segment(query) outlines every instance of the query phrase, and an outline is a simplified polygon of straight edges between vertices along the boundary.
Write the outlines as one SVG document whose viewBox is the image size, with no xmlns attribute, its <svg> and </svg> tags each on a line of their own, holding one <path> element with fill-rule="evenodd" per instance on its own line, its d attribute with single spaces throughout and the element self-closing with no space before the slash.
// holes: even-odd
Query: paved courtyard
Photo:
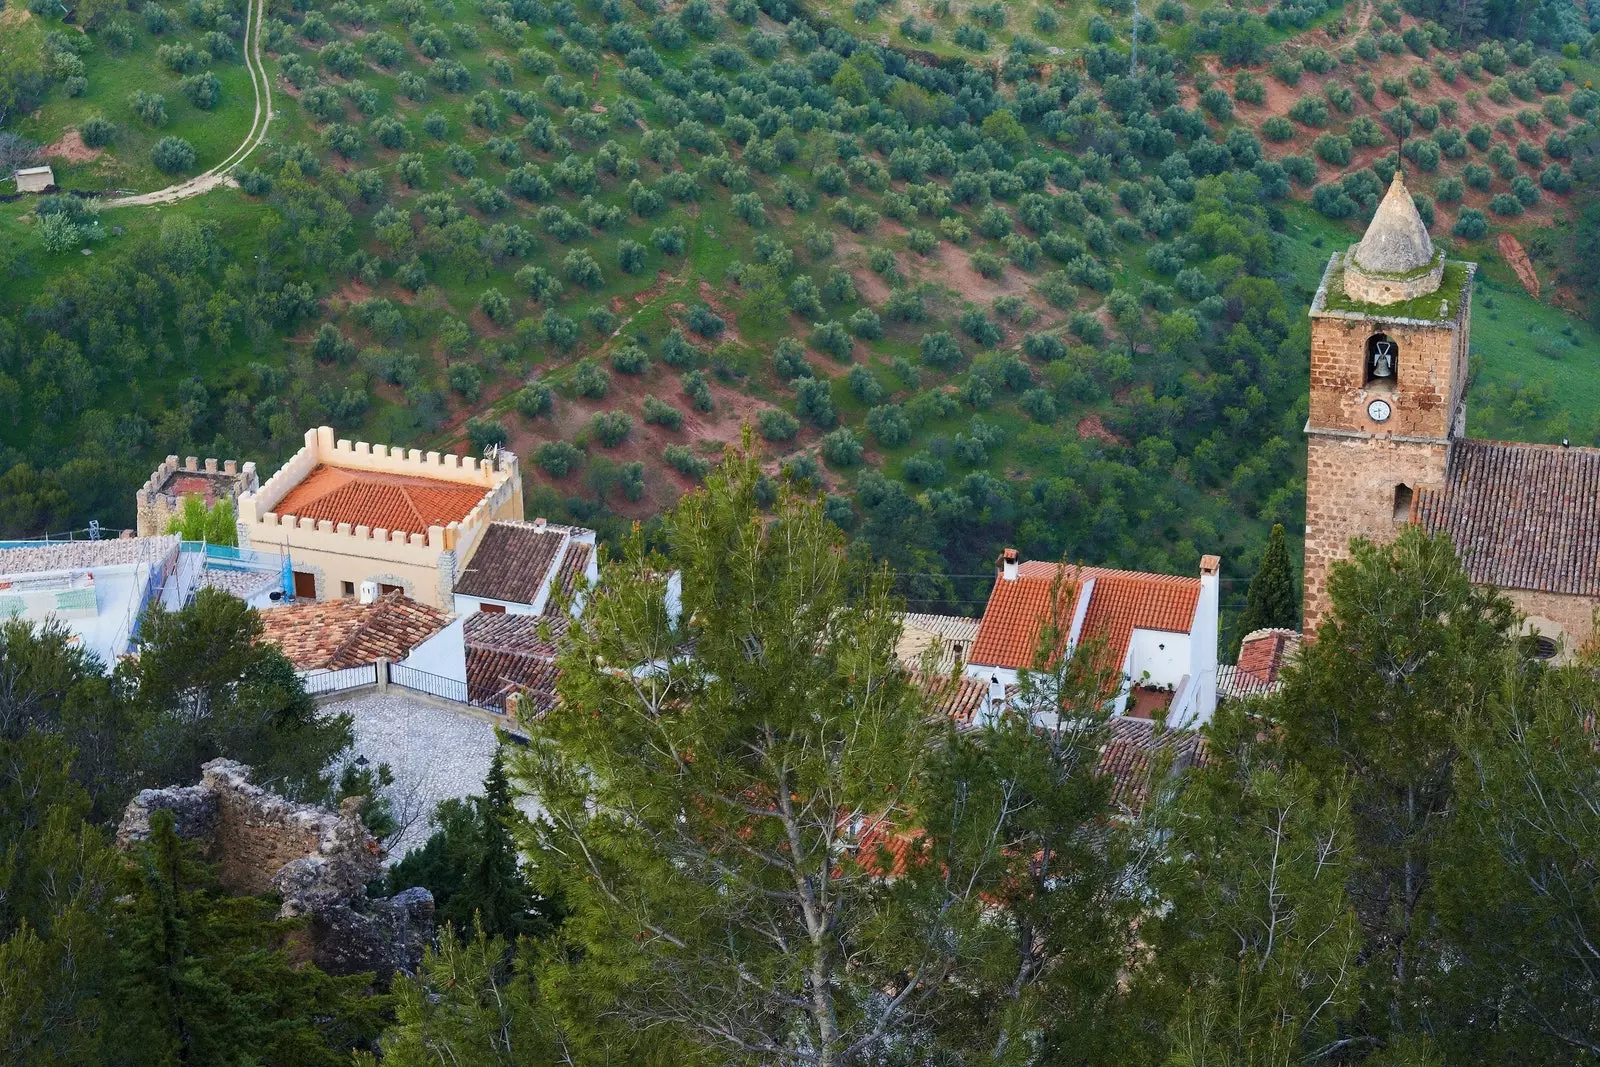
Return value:
<svg viewBox="0 0 1600 1067">
<path fill-rule="evenodd" d="M 328 712 L 348 712 L 354 719 L 354 743 L 347 759 L 363 756 L 372 764 L 388 763 L 396 778 L 389 791 L 392 808 L 404 829 L 389 844 L 390 863 L 424 843 L 430 834 L 429 817 L 441 801 L 480 793 L 497 744 L 492 725 L 468 713 L 412 698 L 392 690 L 384 694 L 371 692 L 323 705 Z"/>
</svg>

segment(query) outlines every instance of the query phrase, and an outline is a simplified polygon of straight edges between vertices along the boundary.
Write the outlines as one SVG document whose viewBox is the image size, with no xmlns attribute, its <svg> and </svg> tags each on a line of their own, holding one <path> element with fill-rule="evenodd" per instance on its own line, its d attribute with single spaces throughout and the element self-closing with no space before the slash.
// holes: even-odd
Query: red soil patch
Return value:
<svg viewBox="0 0 1600 1067">
<path fill-rule="evenodd" d="M 77 129 L 68 129 L 58 141 L 41 150 L 46 157 L 65 160 L 70 163 L 90 162 L 100 157 L 103 150 L 90 148 L 85 145 Z"/>
<path fill-rule="evenodd" d="M 1500 232 L 1497 237 L 1497 248 L 1517 275 L 1519 281 L 1527 292 L 1537 300 L 1540 294 L 1540 282 L 1529 257 L 1515 236 L 1506 232 Z"/>
<path fill-rule="evenodd" d="M 1080 419 L 1076 426 L 1076 430 L 1080 438 L 1098 440 L 1108 444 L 1121 445 L 1126 443 L 1106 427 L 1099 413 L 1089 413 Z"/>
</svg>

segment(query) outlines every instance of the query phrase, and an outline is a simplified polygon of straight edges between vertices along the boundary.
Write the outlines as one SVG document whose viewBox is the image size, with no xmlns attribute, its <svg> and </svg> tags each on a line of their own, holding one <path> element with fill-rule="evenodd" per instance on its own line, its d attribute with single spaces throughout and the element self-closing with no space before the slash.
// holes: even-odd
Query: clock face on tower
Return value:
<svg viewBox="0 0 1600 1067">
<path fill-rule="evenodd" d="M 1387 421 L 1391 414 L 1391 408 L 1389 403 L 1382 399 L 1373 399 L 1367 407 L 1367 413 L 1373 421 L 1381 423 Z"/>
</svg>

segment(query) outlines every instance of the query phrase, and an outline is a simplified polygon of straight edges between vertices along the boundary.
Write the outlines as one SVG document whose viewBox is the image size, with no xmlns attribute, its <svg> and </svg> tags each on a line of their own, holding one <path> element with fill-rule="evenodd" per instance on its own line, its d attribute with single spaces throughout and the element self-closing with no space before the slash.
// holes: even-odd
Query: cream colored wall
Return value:
<svg viewBox="0 0 1600 1067">
<path fill-rule="evenodd" d="M 453 609 L 453 582 L 490 521 L 524 517 L 520 475 L 515 456 L 505 456 L 498 470 L 473 458 L 334 439 L 329 426 L 307 431 L 304 446 L 255 493 L 241 495 L 238 507 L 241 546 L 288 552 L 294 570 L 316 574 L 318 599 L 340 597 L 343 582 L 381 581 L 404 586 L 408 596 L 448 611 Z M 432 478 L 483 487 L 487 497 L 459 523 L 430 527 L 425 535 L 279 514 L 271 509 L 319 464 Z"/>
</svg>

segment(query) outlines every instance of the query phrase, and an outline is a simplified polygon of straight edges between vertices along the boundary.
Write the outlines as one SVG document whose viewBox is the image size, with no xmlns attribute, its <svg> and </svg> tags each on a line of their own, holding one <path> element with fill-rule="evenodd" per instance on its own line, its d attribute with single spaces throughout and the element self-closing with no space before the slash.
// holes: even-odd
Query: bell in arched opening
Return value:
<svg viewBox="0 0 1600 1067">
<path fill-rule="evenodd" d="M 1387 335 L 1379 333 L 1369 338 L 1367 346 L 1367 381 L 1376 381 L 1391 382 L 1396 373 L 1397 357 L 1397 345 Z"/>
</svg>

